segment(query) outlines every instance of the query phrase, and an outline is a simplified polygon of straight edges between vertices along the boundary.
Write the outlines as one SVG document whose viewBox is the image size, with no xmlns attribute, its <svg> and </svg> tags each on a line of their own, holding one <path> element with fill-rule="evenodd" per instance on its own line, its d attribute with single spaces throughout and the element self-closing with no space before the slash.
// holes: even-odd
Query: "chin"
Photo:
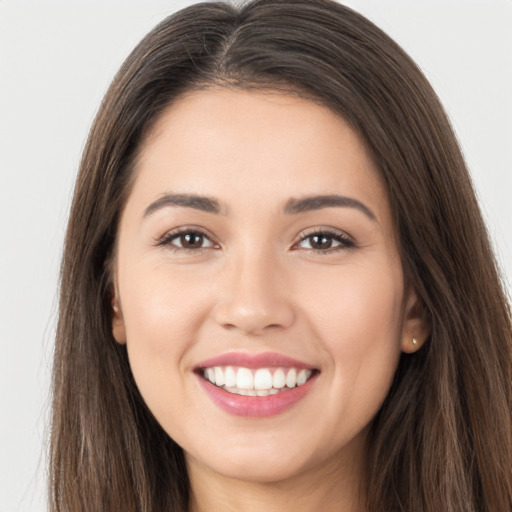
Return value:
<svg viewBox="0 0 512 512">
<path fill-rule="evenodd" d="M 266 450 L 247 450 L 247 453 L 231 454 L 219 454 L 215 461 L 205 460 L 206 459 L 195 460 L 195 463 L 205 466 L 213 472 L 226 478 L 248 482 L 267 484 L 280 482 L 292 479 L 306 470 L 305 461 L 299 459 L 298 455 L 288 456 L 275 450 L 272 455 Z M 187 464 L 190 466 L 189 458 L 186 453 Z"/>
</svg>

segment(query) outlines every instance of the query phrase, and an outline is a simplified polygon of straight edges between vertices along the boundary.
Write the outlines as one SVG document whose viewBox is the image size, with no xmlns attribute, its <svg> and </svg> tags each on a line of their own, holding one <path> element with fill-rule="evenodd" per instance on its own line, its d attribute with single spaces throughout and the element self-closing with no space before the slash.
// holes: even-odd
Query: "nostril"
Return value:
<svg viewBox="0 0 512 512">
<path fill-rule="evenodd" d="M 232 330 L 237 329 L 245 333 L 252 334 L 261 334 L 270 330 L 282 329 L 288 327 L 293 324 L 294 318 L 293 308 L 288 303 L 277 304 L 269 302 L 268 306 L 264 308 L 259 305 L 252 306 L 235 301 L 217 306 L 214 314 L 216 322 L 227 330 Z"/>
</svg>

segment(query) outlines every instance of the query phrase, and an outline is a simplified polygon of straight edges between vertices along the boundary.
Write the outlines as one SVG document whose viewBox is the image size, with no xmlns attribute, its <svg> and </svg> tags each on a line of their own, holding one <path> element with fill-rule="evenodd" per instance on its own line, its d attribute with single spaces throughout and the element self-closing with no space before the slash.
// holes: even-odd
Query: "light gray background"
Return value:
<svg viewBox="0 0 512 512">
<path fill-rule="evenodd" d="M 117 68 L 142 36 L 169 13 L 193 2 L 186 1 L 0 0 L 0 311 L 0 512 L 45 510 L 45 463 L 51 358 L 55 321 L 58 266 L 73 182 L 86 136 L 99 102 Z M 421 66 L 446 106 L 466 155 L 500 260 L 511 282 L 512 270 L 512 0 L 442 0 L 436 1 L 352 0 L 345 3 L 362 12 L 393 36 Z"/>
</svg>

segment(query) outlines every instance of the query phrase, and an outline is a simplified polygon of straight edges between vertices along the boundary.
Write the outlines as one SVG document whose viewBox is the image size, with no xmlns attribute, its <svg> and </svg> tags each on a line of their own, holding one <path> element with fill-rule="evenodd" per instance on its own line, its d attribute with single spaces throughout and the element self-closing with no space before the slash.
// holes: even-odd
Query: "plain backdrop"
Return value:
<svg viewBox="0 0 512 512">
<path fill-rule="evenodd" d="M 74 179 L 88 130 L 105 90 L 118 67 L 140 38 L 165 16 L 192 1 L 131 0 L 115 1 L 85 0 L 0 0 L 0 329 L 0 512 L 45 511 L 46 443 L 48 428 L 50 371 L 55 323 L 59 260 Z M 397 40 L 420 65 L 444 103 L 465 153 L 499 259 L 511 283 L 512 267 L 512 0 L 441 0 L 437 1 L 353 0 L 345 3 L 366 15 Z"/>
</svg>

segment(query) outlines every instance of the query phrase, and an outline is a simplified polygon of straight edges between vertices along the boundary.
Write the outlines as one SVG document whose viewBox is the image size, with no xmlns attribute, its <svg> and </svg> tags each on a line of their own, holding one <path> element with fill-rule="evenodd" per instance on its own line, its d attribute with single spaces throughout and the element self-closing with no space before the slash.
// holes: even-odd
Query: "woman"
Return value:
<svg viewBox="0 0 512 512">
<path fill-rule="evenodd" d="M 144 39 L 125 62 L 106 95 L 85 148 L 66 237 L 54 375 L 54 410 L 52 434 L 52 510 L 201 510 L 500 511 L 512 508 L 512 330 L 509 310 L 465 164 L 443 109 L 420 71 L 395 43 L 363 17 L 331 1 L 257 0 L 239 8 L 219 3 L 194 5 L 165 20 Z"/>
</svg>

